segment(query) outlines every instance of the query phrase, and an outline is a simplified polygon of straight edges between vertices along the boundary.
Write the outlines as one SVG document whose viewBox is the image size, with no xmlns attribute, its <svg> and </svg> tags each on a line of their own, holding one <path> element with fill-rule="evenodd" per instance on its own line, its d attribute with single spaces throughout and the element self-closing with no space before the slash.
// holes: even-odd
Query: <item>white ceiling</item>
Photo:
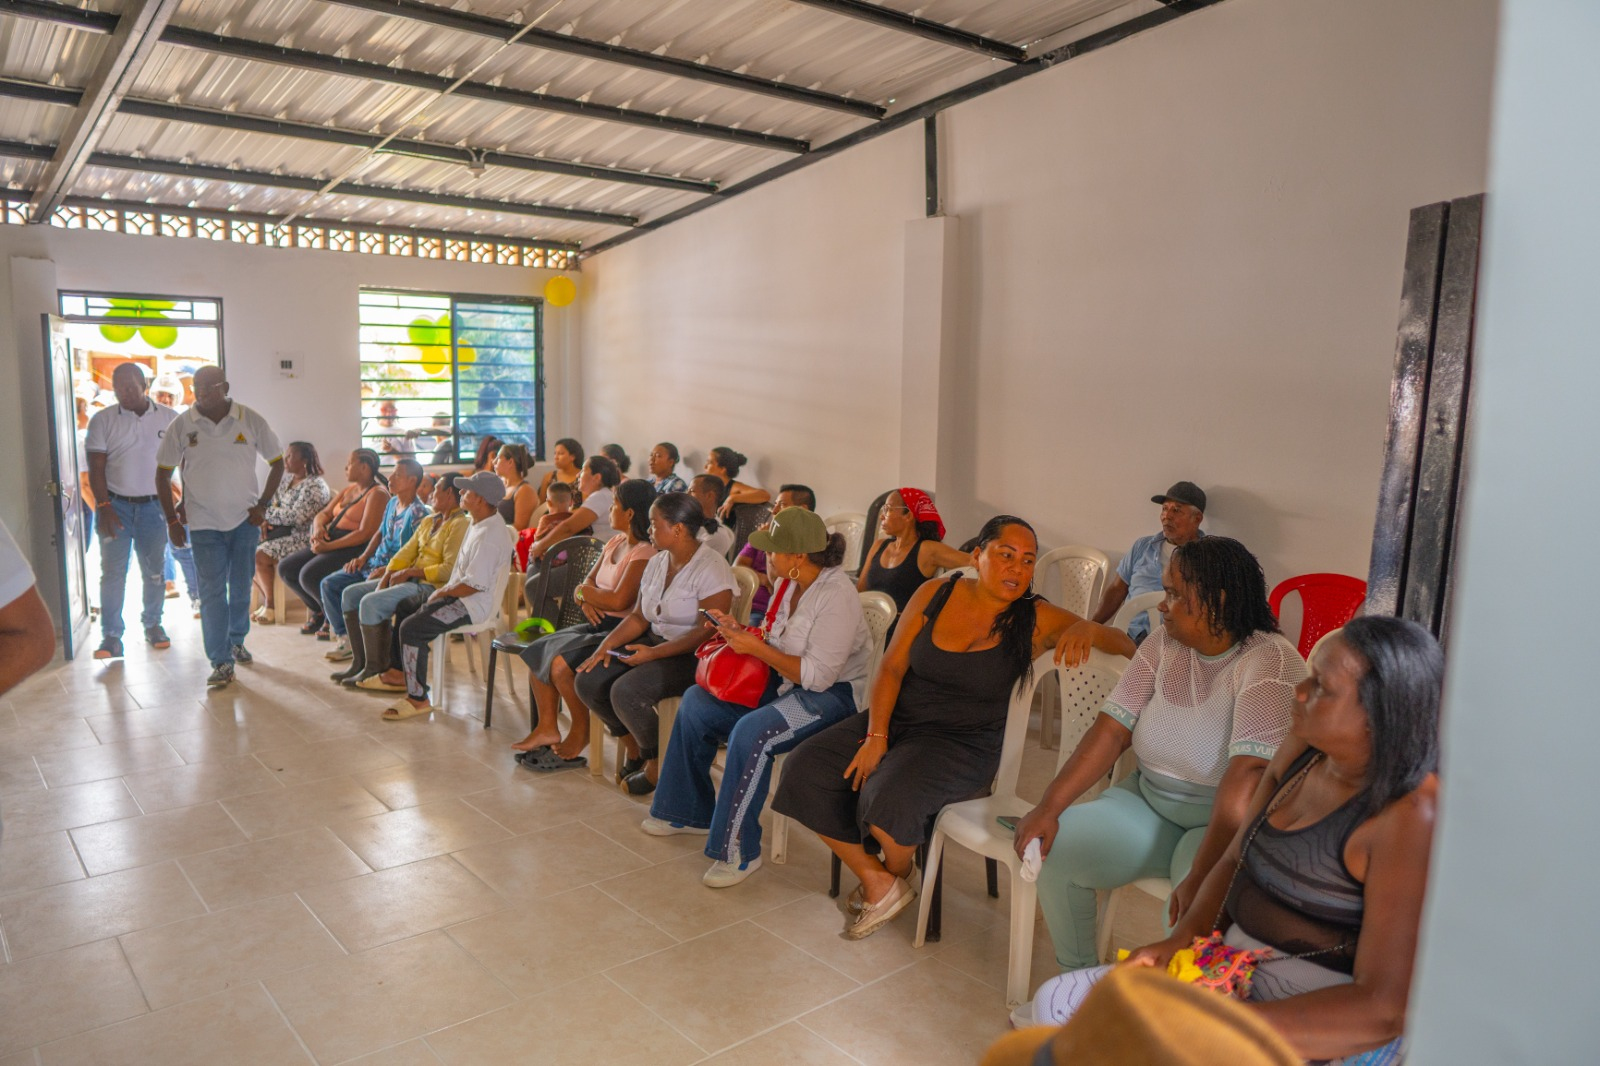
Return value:
<svg viewBox="0 0 1600 1066">
<path fill-rule="evenodd" d="M 787 151 L 454 94 L 164 43 L 157 44 L 132 83 L 128 98 L 453 146 L 713 181 L 725 187 L 795 157 Z M 322 0 L 182 0 L 168 26 L 442 76 L 802 140 L 819 147 L 878 121 L 826 107 L 435 26 L 391 13 Z M 471 4 L 429 0 L 437 6 L 704 64 L 879 105 L 892 114 L 918 101 L 1011 66 L 1004 60 L 793 0 L 473 0 Z M 118 112 L 111 118 L 96 149 L 105 154 L 374 186 L 503 203 L 600 212 L 647 221 L 691 204 L 707 194 L 589 177 L 536 172 L 491 163 L 476 177 L 464 163 L 371 152 L 369 148 Z M 400 202 L 368 195 L 283 189 L 248 180 L 226 181 L 88 164 L 67 191 L 69 195 L 593 244 L 627 231 L 625 225 L 478 208 Z M 1149 9 L 1148 0 L 920 0 L 892 0 L 881 5 L 1019 47 L 1034 46 L 1111 12 Z M 68 89 L 88 87 L 110 39 L 104 29 L 41 20 L 39 4 L 0 4 L 0 77 Z M 0 141 L 56 145 L 74 114 L 70 105 L 0 95 Z M 0 180 L 12 191 L 30 191 L 48 162 L 19 158 L 0 152 Z M 97 0 L 80 6 L 110 16 L 127 6 L 117 0 Z"/>
</svg>

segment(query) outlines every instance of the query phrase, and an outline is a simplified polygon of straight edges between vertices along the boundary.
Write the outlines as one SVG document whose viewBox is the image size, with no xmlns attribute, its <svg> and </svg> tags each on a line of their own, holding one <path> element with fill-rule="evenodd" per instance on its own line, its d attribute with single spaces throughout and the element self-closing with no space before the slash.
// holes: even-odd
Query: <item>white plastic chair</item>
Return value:
<svg viewBox="0 0 1600 1066">
<path fill-rule="evenodd" d="M 845 568 L 851 572 L 857 572 L 867 528 L 867 515 L 859 512 L 840 512 L 824 518 L 824 525 L 828 533 L 839 532 L 845 537 Z"/>
<path fill-rule="evenodd" d="M 1020 818 L 1035 806 L 1015 794 L 1034 690 L 1040 678 L 1051 671 L 1059 673 L 1058 682 L 1074 706 L 1103 703 L 1119 679 L 1127 660 L 1096 650 L 1085 664 L 1069 670 L 1053 666 L 1053 649 L 1035 661 L 1032 682 L 1020 681 L 1014 690 L 1009 709 L 998 774 L 991 796 L 948 805 L 938 815 L 928 847 L 923 885 L 933 885 L 947 839 L 982 855 L 1005 864 L 1011 875 L 1011 909 L 1007 1004 L 1011 1007 L 1028 999 L 1036 905 L 1036 884 L 1020 879 L 1021 862 L 1013 848 L 1013 834 L 998 823 L 998 817 Z M 914 947 L 924 944 L 933 892 L 925 891 L 921 896 Z M 1076 741 L 1070 747 L 1063 736 L 1062 752 L 1070 752 Z"/>
<path fill-rule="evenodd" d="M 867 674 L 869 691 L 885 652 L 889 628 L 893 623 L 898 611 L 891 597 L 881 592 L 870 591 L 858 593 L 871 640 Z M 790 819 L 774 811 L 772 815 L 770 852 L 771 861 L 780 864 L 787 862 L 787 844 Z M 780 773 L 788 753 L 776 757 L 773 764 L 768 792 L 768 798 L 776 794 Z"/>
<path fill-rule="evenodd" d="M 755 571 L 748 567 L 735 566 L 732 571 L 737 585 L 730 612 L 740 624 L 750 625 L 752 600 L 760 586 L 759 578 Z"/>
<path fill-rule="evenodd" d="M 1165 597 L 1165 592 L 1158 590 L 1125 599 L 1111 623 L 1111 628 L 1125 630 L 1139 613 L 1147 613 L 1151 633 L 1160 627 L 1162 622 L 1158 607 Z"/>
<path fill-rule="evenodd" d="M 1036 567 L 1036 586 L 1051 602 L 1081 617 L 1089 618 L 1098 604 L 1110 566 L 1109 557 L 1095 548 L 1079 545 L 1051 549 L 1039 558 Z M 1040 745 L 1045 751 L 1055 748 L 1054 728 L 1059 701 L 1054 676 L 1048 674 L 1040 686 L 1041 702 Z"/>
</svg>

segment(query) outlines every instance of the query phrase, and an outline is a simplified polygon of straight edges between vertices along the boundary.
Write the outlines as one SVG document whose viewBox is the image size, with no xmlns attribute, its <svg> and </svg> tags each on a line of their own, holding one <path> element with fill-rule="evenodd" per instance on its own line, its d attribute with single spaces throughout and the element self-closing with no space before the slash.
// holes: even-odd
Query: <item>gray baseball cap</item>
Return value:
<svg viewBox="0 0 1600 1066">
<path fill-rule="evenodd" d="M 455 487 L 458 492 L 473 491 L 485 500 L 490 506 L 497 507 L 504 500 L 506 492 L 504 483 L 499 476 L 489 471 L 480 471 L 467 478 L 458 478 L 455 483 Z"/>
</svg>

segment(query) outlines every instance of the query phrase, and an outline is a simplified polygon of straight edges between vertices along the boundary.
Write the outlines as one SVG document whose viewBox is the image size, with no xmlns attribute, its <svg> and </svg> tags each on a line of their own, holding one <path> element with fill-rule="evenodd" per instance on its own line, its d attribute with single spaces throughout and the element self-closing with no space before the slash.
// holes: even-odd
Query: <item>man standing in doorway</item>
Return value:
<svg viewBox="0 0 1600 1066">
<path fill-rule="evenodd" d="M 1171 486 L 1165 494 L 1153 496 L 1150 501 L 1161 506 L 1160 516 L 1161 532 L 1137 540 L 1118 565 L 1113 579 L 1106 589 L 1092 620 L 1107 625 L 1128 597 L 1161 590 L 1165 567 L 1175 548 L 1206 535 L 1200 528 L 1207 504 L 1206 493 L 1192 482 L 1181 481 Z M 1128 632 L 1137 644 L 1149 634 L 1148 613 L 1140 613 L 1129 623 Z"/>
<path fill-rule="evenodd" d="M 156 484 L 172 545 L 184 547 L 186 525 L 192 534 L 200 588 L 202 632 L 205 650 L 213 669 L 207 681 L 208 688 L 222 688 L 234 680 L 234 664 L 253 661 L 243 644 L 249 629 L 249 601 L 254 560 L 267 507 L 283 476 L 282 451 L 276 434 L 259 414 L 228 397 L 229 386 L 218 366 L 201 367 L 193 379 L 195 404 L 172 422 L 158 452 Z M 170 477 L 181 463 L 185 493 L 182 503 L 174 503 Z M 269 462 L 269 474 L 264 491 L 258 491 L 256 456 Z"/>
<path fill-rule="evenodd" d="M 142 624 L 147 644 L 159 650 L 171 645 L 161 623 L 165 591 L 163 571 L 167 536 L 156 492 L 156 457 L 165 432 L 178 413 L 148 398 L 148 380 L 141 365 L 126 361 L 115 368 L 111 380 L 118 403 L 94 414 L 88 422 L 85 446 L 102 550 L 101 596 L 103 641 L 94 653 L 95 660 L 123 657 L 123 615 L 130 551 L 137 555 L 142 587 Z"/>
</svg>

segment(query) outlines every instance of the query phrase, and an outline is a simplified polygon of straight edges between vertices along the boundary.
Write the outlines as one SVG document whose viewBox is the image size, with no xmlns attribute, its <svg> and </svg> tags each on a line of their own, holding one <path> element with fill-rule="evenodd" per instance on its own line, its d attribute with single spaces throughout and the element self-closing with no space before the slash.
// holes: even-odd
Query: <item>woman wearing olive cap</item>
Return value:
<svg viewBox="0 0 1600 1066">
<path fill-rule="evenodd" d="M 768 554 L 768 566 L 777 576 L 767 617 L 773 621 L 765 641 L 720 611 L 713 614 L 731 651 L 755 656 L 771 667 L 767 688 L 755 709 L 717 698 L 696 685 L 685 693 L 662 764 L 659 786 L 642 830 L 653 835 L 707 834 L 706 855 L 714 861 L 702 881 L 713 888 L 729 887 L 745 879 L 761 865 L 761 815 L 770 781 L 772 760 L 820 730 L 855 713 L 865 693 L 871 640 L 853 581 L 841 568 L 846 546 L 842 534 L 826 532 L 822 518 L 804 508 L 788 508 L 775 516 L 769 528 L 751 533 L 750 543 Z M 728 743 L 721 791 L 715 790 L 709 772 L 720 741 Z"/>
</svg>

